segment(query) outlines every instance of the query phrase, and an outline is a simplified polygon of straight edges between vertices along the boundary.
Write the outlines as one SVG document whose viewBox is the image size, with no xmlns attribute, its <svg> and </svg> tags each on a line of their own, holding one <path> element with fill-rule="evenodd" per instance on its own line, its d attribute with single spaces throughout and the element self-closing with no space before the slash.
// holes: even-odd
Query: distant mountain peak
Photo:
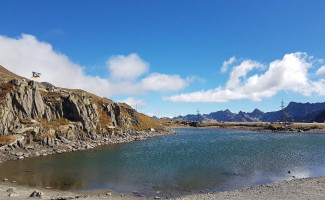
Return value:
<svg viewBox="0 0 325 200">
<path fill-rule="evenodd" d="M 260 110 L 257 108 L 256 107 L 252 113 L 264 113 L 264 112 Z"/>
<path fill-rule="evenodd" d="M 225 110 L 223 111 L 227 113 L 232 113 L 229 109 L 227 109 Z"/>
</svg>

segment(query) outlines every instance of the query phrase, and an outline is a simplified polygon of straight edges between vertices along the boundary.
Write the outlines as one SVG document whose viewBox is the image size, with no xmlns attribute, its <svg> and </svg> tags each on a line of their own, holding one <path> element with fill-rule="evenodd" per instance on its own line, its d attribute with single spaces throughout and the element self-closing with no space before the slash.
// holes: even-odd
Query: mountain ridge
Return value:
<svg viewBox="0 0 325 200">
<path fill-rule="evenodd" d="M 179 119 L 186 120 L 199 121 L 196 119 L 200 119 L 200 121 L 208 121 L 231 122 L 273 122 L 282 121 L 282 110 L 268 112 L 264 112 L 256 108 L 251 112 L 246 112 L 240 111 L 236 113 L 231 112 L 229 109 L 212 112 L 208 114 L 204 114 L 199 116 L 190 114 L 188 115 L 175 117 L 172 119 Z M 324 122 L 323 117 L 325 110 L 325 102 L 312 103 L 306 102 L 308 103 L 290 102 L 287 107 L 284 108 L 284 121 L 293 122 L 311 122 L 315 121 L 320 122 Z"/>
</svg>

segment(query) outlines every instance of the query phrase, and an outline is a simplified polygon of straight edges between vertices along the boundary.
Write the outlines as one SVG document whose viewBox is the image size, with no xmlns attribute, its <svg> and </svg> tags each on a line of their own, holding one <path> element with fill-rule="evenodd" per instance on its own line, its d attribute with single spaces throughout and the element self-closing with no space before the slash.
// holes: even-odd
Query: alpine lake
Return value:
<svg viewBox="0 0 325 200">
<path fill-rule="evenodd" d="M 102 146 L 92 150 L 54 155 L 6 162 L 0 164 L 0 179 L 5 177 L 11 180 L 15 180 L 17 184 L 40 187 L 50 187 L 61 190 L 82 190 L 105 189 L 120 193 L 130 194 L 134 191 L 149 196 L 174 197 L 194 193 L 224 191 L 297 178 L 325 176 L 325 134 L 275 133 L 217 129 L 176 129 L 180 134 L 155 137 L 146 140 L 129 143 Z"/>
</svg>

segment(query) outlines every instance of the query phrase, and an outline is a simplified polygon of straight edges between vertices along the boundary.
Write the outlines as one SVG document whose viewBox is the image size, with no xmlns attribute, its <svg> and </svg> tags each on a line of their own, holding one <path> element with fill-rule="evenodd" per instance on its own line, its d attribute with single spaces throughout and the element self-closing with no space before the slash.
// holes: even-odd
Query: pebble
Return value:
<svg viewBox="0 0 325 200">
<path fill-rule="evenodd" d="M 15 189 L 13 188 L 8 188 L 6 192 L 13 193 Z"/>
<path fill-rule="evenodd" d="M 109 192 L 105 194 L 108 196 L 112 196 L 112 193 Z"/>
<path fill-rule="evenodd" d="M 162 199 L 158 196 L 155 196 L 154 199 Z"/>
<path fill-rule="evenodd" d="M 19 157 L 24 155 L 23 154 L 22 152 L 17 152 L 19 153 L 14 154 Z"/>
</svg>

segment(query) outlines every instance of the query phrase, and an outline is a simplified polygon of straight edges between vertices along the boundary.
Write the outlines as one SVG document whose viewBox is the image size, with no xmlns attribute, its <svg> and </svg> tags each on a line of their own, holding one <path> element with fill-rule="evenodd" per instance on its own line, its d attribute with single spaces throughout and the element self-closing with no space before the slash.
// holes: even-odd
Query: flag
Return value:
<svg viewBox="0 0 325 200">
<path fill-rule="evenodd" d="M 40 78 L 41 74 L 42 73 L 32 72 L 32 78 Z"/>
</svg>

